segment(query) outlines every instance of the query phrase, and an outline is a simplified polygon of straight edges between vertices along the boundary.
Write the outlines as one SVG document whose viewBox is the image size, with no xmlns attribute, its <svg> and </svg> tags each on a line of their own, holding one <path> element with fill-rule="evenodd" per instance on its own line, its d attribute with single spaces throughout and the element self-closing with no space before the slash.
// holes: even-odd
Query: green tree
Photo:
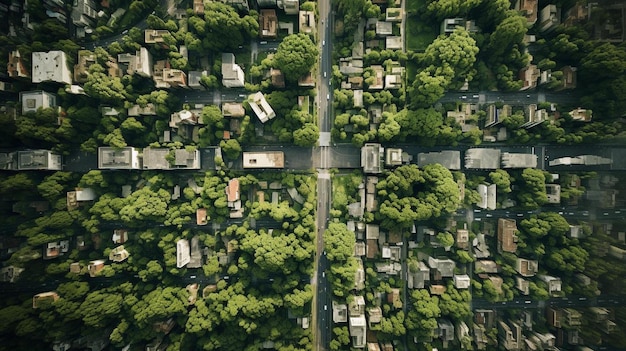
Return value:
<svg viewBox="0 0 626 351">
<path fill-rule="evenodd" d="M 305 123 L 302 127 L 298 129 L 293 132 L 294 143 L 299 146 L 312 146 L 316 143 L 319 138 L 319 129 L 316 124 L 312 123 Z"/>
<path fill-rule="evenodd" d="M 279 45 L 276 53 L 274 57 L 274 64 L 281 69 L 285 76 L 285 79 L 290 82 L 295 82 L 301 77 L 310 71 L 316 61 L 319 51 L 317 47 L 308 35 L 303 33 L 299 33 L 289 35 L 283 39 Z"/>
</svg>

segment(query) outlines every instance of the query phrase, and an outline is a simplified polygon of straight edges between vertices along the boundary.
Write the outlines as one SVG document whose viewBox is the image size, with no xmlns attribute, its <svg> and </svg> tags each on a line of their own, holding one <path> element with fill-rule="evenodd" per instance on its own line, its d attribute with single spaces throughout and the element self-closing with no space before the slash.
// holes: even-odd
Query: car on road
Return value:
<svg viewBox="0 0 626 351">
<path fill-rule="evenodd" d="M 267 44 L 267 41 L 261 41 L 260 44 L 263 45 Z"/>
<path fill-rule="evenodd" d="M 327 72 L 325 70 L 323 74 L 324 78 L 328 77 L 327 76 Z"/>
<path fill-rule="evenodd" d="M 324 305 L 324 310 L 327 311 L 327 305 Z"/>
<path fill-rule="evenodd" d="M 329 100 L 329 94 L 327 94 L 327 100 Z"/>
<path fill-rule="evenodd" d="M 322 45 L 325 46 L 325 40 L 323 40 Z"/>
</svg>

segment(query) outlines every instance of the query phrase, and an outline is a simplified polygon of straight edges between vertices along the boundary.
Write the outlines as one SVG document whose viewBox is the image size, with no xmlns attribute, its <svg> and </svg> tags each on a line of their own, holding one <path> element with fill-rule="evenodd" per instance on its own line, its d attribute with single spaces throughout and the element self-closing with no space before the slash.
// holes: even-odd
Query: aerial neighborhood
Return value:
<svg viewBox="0 0 626 351">
<path fill-rule="evenodd" d="M 611 0 L 0 0 L 0 103 L 0 350 L 168 350 L 386 351 L 435 350 L 579 351 L 626 350 L 626 137 L 626 2 Z"/>
</svg>

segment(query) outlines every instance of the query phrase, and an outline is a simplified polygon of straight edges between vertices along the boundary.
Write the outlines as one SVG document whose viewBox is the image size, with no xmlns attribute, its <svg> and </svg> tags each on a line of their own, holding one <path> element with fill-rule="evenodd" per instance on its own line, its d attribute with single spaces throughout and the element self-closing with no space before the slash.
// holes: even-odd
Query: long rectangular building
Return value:
<svg viewBox="0 0 626 351">
<path fill-rule="evenodd" d="M 281 151 L 268 151 L 264 152 L 243 152 L 243 168 L 249 169 L 280 168 L 284 168 L 284 153 Z"/>
</svg>

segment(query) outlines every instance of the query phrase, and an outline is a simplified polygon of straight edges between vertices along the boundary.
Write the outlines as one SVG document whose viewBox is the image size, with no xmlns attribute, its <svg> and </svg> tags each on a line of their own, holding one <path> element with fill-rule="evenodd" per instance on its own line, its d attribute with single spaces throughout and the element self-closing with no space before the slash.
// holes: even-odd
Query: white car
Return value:
<svg viewBox="0 0 626 351">
<path fill-rule="evenodd" d="M 324 39 L 322 43 L 324 47 L 325 44 L 325 40 Z"/>
<path fill-rule="evenodd" d="M 329 100 L 329 94 L 327 94 L 327 100 Z"/>
<path fill-rule="evenodd" d="M 323 74 L 324 78 L 328 77 L 327 76 L 327 74 L 326 70 Z"/>
</svg>

